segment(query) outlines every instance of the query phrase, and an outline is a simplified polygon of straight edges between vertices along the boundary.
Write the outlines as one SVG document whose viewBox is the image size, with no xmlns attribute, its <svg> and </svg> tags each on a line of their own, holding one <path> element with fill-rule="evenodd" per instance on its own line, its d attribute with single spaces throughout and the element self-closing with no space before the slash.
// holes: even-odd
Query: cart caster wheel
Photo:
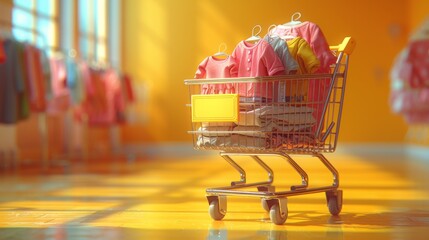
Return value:
<svg viewBox="0 0 429 240">
<path fill-rule="evenodd" d="M 209 210 L 209 213 L 212 219 L 217 220 L 222 220 L 224 217 L 226 213 L 226 198 L 224 197 L 216 197 L 210 200 Z"/>
<path fill-rule="evenodd" d="M 270 212 L 270 208 L 267 202 L 267 200 L 263 199 L 261 199 L 261 203 L 262 207 L 266 212 Z"/>
<path fill-rule="evenodd" d="M 281 208 L 280 205 L 278 202 L 271 206 L 269 213 L 270 213 L 270 218 L 273 223 L 277 225 L 281 225 L 285 223 L 287 219 L 288 215 L 288 212 L 287 205 L 283 203 Z"/>
<path fill-rule="evenodd" d="M 331 215 L 335 216 L 339 215 L 342 209 L 342 191 L 340 190 L 333 192 L 326 192 L 328 209 L 331 214 Z"/>
</svg>

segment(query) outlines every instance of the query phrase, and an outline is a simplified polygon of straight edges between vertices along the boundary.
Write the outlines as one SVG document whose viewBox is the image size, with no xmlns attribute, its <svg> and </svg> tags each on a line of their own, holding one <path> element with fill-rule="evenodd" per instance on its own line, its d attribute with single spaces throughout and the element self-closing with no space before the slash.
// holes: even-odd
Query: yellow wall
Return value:
<svg viewBox="0 0 429 240">
<path fill-rule="evenodd" d="M 262 1 L 258 0 L 235 1 L 227 0 L 125 0 L 123 8 L 123 70 L 131 74 L 139 84 L 144 84 L 147 100 L 138 106 L 148 117 L 147 122 L 135 123 L 123 128 L 123 142 L 177 142 L 188 141 L 192 138 L 186 133 L 190 126 L 189 112 L 186 108 L 188 94 L 182 80 L 192 78 L 199 62 L 207 56 L 217 51 L 220 43 L 225 42 L 230 53 L 239 41 L 250 36 L 252 27 L 257 24 L 262 25 L 264 32 L 272 24 L 279 24 L 289 21 L 292 14 L 296 11 L 301 11 L 303 21 L 307 20 L 317 23 L 323 30 L 330 44 L 337 44 L 346 36 L 354 36 L 359 44 L 351 58 L 340 141 L 347 142 L 399 142 L 403 140 L 406 130 L 406 126 L 401 117 L 391 113 L 388 101 L 390 86 L 389 72 L 394 57 L 406 44 L 411 21 L 418 21 L 410 17 L 415 10 L 424 11 L 418 6 L 421 1 L 384 0 L 376 1 L 369 0 L 353 1 L 332 0 L 326 1 L 303 0 L 297 1 L 273 0 Z"/>
<path fill-rule="evenodd" d="M 429 18 L 429 1 L 425 0 L 410 0 L 409 6 L 409 23 L 411 32 L 415 32 L 416 28 L 420 26 L 425 19 Z"/>
</svg>

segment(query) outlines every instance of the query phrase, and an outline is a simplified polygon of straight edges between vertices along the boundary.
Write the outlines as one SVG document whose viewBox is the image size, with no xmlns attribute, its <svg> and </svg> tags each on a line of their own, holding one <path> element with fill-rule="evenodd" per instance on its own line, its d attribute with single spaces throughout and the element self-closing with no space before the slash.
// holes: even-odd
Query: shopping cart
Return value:
<svg viewBox="0 0 429 240">
<path fill-rule="evenodd" d="M 333 153 L 336 148 L 340 126 L 345 91 L 349 57 L 355 47 L 355 41 L 347 36 L 340 45 L 331 47 L 332 52 L 338 57 L 329 74 L 320 74 L 290 75 L 248 78 L 188 79 L 184 82 L 189 88 L 192 123 L 192 132 L 194 148 L 200 150 L 219 150 L 221 156 L 240 174 L 240 180 L 231 182 L 230 186 L 212 188 L 206 189 L 210 216 L 217 221 L 223 219 L 227 211 L 227 196 L 240 196 L 259 197 L 264 209 L 269 212 L 271 221 L 276 224 L 283 224 L 288 217 L 287 198 L 291 196 L 325 192 L 328 209 L 332 215 L 338 215 L 342 208 L 342 192 L 339 188 L 339 173 L 322 153 Z M 308 155 L 318 158 L 333 175 L 333 185 L 313 188 L 308 186 L 308 175 L 290 155 Z M 288 191 L 276 191 L 273 184 L 274 176 L 273 170 L 260 158 L 275 156 L 284 158 L 301 177 L 301 183 L 290 187 Z M 246 172 L 232 157 L 248 156 L 264 169 L 268 176 L 267 181 L 247 183 Z M 215 94 L 201 94 L 209 92 Z"/>
</svg>

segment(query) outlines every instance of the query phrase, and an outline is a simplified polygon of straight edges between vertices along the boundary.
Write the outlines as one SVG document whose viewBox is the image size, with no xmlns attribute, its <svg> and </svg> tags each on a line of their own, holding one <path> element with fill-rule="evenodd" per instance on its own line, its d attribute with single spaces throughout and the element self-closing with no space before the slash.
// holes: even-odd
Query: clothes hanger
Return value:
<svg viewBox="0 0 429 240">
<path fill-rule="evenodd" d="M 302 22 L 298 20 L 301 18 L 301 13 L 299 12 L 295 12 L 291 17 L 291 21 L 288 22 L 277 26 L 279 28 L 288 29 L 292 28 L 292 27 L 302 23 Z M 296 38 L 296 36 L 294 35 L 280 35 L 280 38 L 284 40 L 288 40 Z"/>
<path fill-rule="evenodd" d="M 271 25 L 270 25 L 267 31 L 267 36 L 271 38 L 272 37 L 278 36 L 278 35 L 274 33 L 274 29 L 275 29 L 277 25 L 273 24 Z"/>
<path fill-rule="evenodd" d="M 299 12 L 295 12 L 291 17 L 291 21 L 288 22 L 283 24 L 284 25 L 279 25 L 282 26 L 286 27 L 290 26 L 294 26 L 299 24 L 303 22 L 299 21 L 300 17 L 301 19 L 301 13 Z"/>
<path fill-rule="evenodd" d="M 250 43 L 254 42 L 252 43 L 255 43 L 262 39 L 261 38 L 259 35 L 262 29 L 263 28 L 259 25 L 257 25 L 253 27 L 252 32 L 252 36 L 246 39 L 245 41 Z M 255 30 L 258 29 L 258 31 L 255 35 Z"/>
<path fill-rule="evenodd" d="M 278 26 L 274 24 L 270 26 L 268 29 L 268 33 L 267 34 L 268 38 L 268 42 L 271 42 L 273 38 L 278 37 L 283 40 L 287 40 L 296 38 L 296 36 L 290 35 L 279 35 L 273 30 Z"/>
<path fill-rule="evenodd" d="M 284 25 L 277 25 L 279 26 L 274 25 L 271 25 L 268 31 L 268 34 L 267 34 L 270 38 L 274 37 L 278 37 L 282 39 L 283 40 L 288 40 L 296 38 L 296 36 L 292 35 L 280 35 L 275 32 L 275 28 L 283 26 Z M 274 28 L 272 27 L 274 26 Z"/>
<path fill-rule="evenodd" d="M 77 54 L 77 51 L 74 49 L 72 48 L 68 50 L 68 57 L 72 58 L 76 58 Z"/>
<path fill-rule="evenodd" d="M 227 48 L 227 45 L 224 43 L 222 43 L 219 45 L 218 52 L 213 55 L 213 57 L 220 58 L 225 58 L 225 59 L 229 57 L 229 56 L 230 55 L 225 52 Z"/>
<path fill-rule="evenodd" d="M 65 56 L 64 52 L 60 51 L 55 51 L 51 52 L 51 54 L 52 58 L 57 60 L 61 60 L 65 58 Z"/>
</svg>

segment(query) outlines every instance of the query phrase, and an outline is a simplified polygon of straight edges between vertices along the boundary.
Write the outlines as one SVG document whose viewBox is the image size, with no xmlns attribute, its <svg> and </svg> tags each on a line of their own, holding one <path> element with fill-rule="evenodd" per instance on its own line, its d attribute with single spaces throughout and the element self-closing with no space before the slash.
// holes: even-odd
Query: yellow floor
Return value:
<svg viewBox="0 0 429 240">
<path fill-rule="evenodd" d="M 219 155 L 192 156 L 188 158 L 139 160 L 133 163 L 122 161 L 87 164 L 77 163 L 71 167 L 46 173 L 35 171 L 20 171 L 13 173 L 2 173 L 0 185 L 0 239 L 218 239 L 413 239 L 428 239 L 429 225 L 429 160 L 424 160 L 378 155 L 359 156 L 341 153 L 325 154 L 340 173 L 340 183 L 344 196 L 344 204 L 340 216 L 334 217 L 329 214 L 324 193 L 288 197 L 288 219 L 284 225 L 274 225 L 261 206 L 259 198 L 241 197 L 228 197 L 228 211 L 223 221 L 213 221 L 208 214 L 208 204 L 204 194 L 206 188 L 228 185 L 232 181 L 239 179 L 239 175 Z M 300 183 L 301 179 L 282 158 L 264 158 L 274 171 L 277 190 L 286 190 L 292 185 Z M 306 157 L 297 157 L 297 161 L 308 172 L 310 186 L 324 186 L 332 183 L 332 176 L 317 159 Z M 250 159 L 238 157 L 237 161 L 245 167 L 249 181 L 265 180 L 266 176 Z"/>
</svg>

